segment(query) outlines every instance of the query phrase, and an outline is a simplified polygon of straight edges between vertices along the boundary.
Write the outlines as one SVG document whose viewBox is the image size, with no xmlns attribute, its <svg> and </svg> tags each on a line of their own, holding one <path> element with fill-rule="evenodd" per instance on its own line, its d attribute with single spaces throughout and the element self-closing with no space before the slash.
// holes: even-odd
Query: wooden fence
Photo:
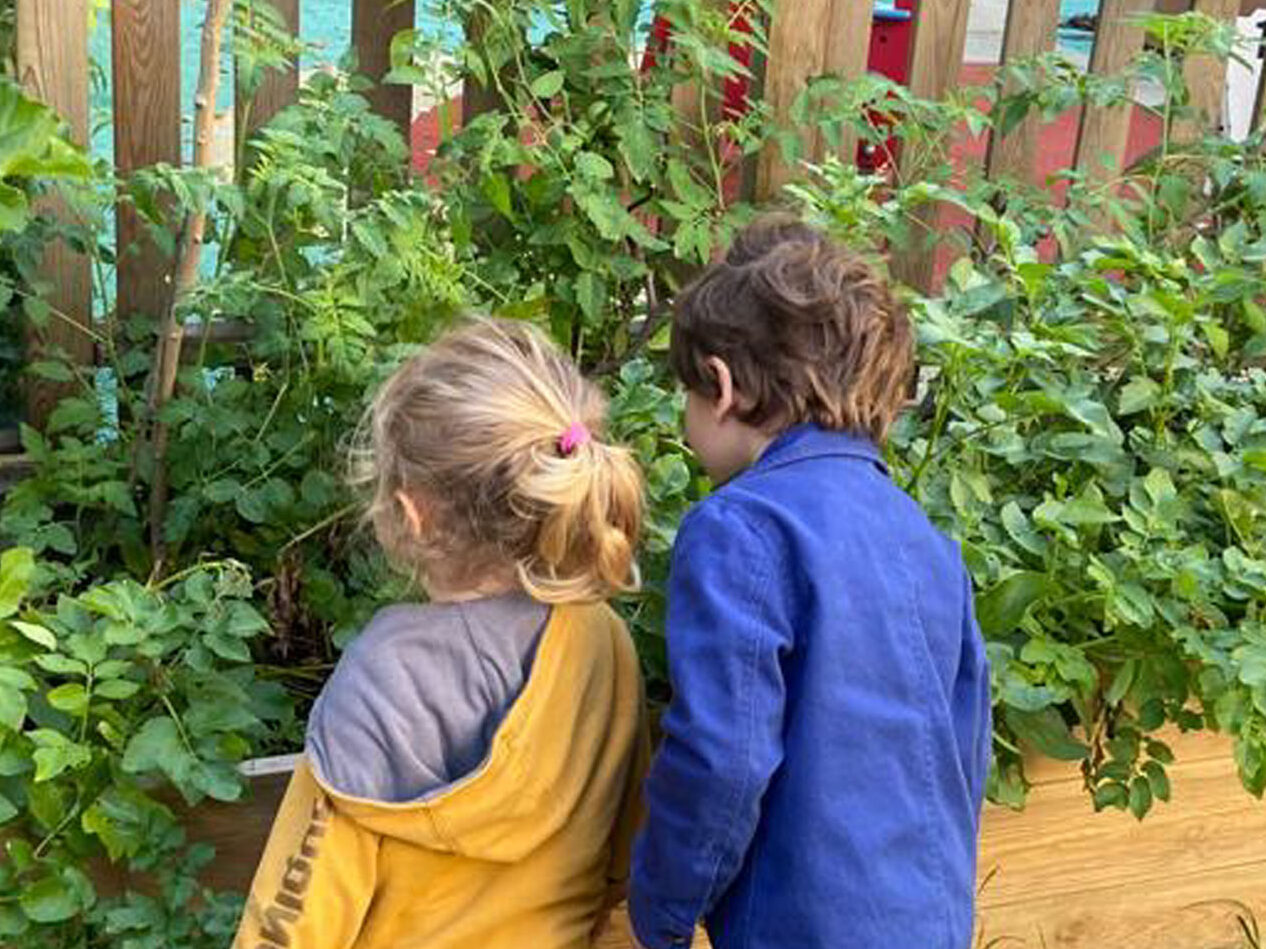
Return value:
<svg viewBox="0 0 1266 949">
<path fill-rule="evenodd" d="M 180 21 L 187 7 L 178 0 L 112 0 L 115 160 L 121 176 L 157 162 L 181 163 Z M 776 115 L 788 122 L 793 101 L 809 77 L 825 73 L 853 79 L 865 70 L 873 20 L 871 0 L 776 0 L 761 86 Z M 18 65 L 23 84 L 66 117 L 77 139 L 87 141 L 89 80 L 87 23 L 89 0 L 18 0 Z M 958 82 L 972 0 L 897 0 L 898 7 L 915 10 L 907 81 L 916 95 L 937 99 Z M 1252 0 L 1103 0 L 1090 68 L 1099 74 L 1117 71 L 1143 48 L 1143 32 L 1129 18 L 1158 4 L 1168 11 L 1194 8 L 1224 20 L 1263 3 Z M 147 241 L 127 205 L 118 209 L 117 304 L 121 312 L 164 313 L 173 292 L 167 260 Z M 91 336 L 74 325 L 88 326 L 92 314 L 89 260 L 60 245 L 49 248 L 45 263 L 57 310 L 73 318 L 50 330 L 51 341 L 85 364 L 93 358 Z M 361 71 L 375 80 L 388 71 L 390 38 L 413 24 L 416 0 L 348 0 L 351 31 Z M 1075 164 L 1093 174 L 1123 162 L 1130 120 L 1130 108 L 1086 110 L 1078 130 Z M 1004 37 L 1004 62 L 1055 48 L 1059 0 L 1010 0 Z M 988 148 L 989 174 L 1032 178 L 1039 127 L 1029 120 Z M 298 66 L 272 73 L 256 98 L 249 117 L 237 115 L 235 134 L 240 139 L 295 98 L 298 87 Z M 1209 123 L 1219 121 L 1226 70 L 1214 61 L 1195 61 L 1188 66 L 1193 95 Z M 410 133 L 412 90 L 403 86 L 379 86 L 371 95 L 374 108 Z M 759 157 L 754 186 L 758 197 L 769 197 L 795 173 L 772 147 Z M 897 275 L 915 287 L 931 288 L 935 265 L 934 253 L 917 249 L 893 261 Z M 31 396 L 32 417 L 42 418 L 59 392 L 47 385 Z M 299 0 L 271 0 L 293 30 L 299 29 Z M 809 156 L 821 159 L 828 145 L 819 135 L 805 142 Z M 487 97 L 476 87 L 467 90 L 466 106 L 487 107 Z M 856 142 L 844 141 L 841 156 L 852 159 Z"/>
</svg>

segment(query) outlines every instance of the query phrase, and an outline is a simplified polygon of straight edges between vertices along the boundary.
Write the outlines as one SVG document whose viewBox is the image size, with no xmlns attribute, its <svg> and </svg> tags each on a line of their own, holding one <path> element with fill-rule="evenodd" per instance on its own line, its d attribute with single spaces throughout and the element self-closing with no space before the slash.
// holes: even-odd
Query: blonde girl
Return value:
<svg viewBox="0 0 1266 949">
<path fill-rule="evenodd" d="M 624 884 L 646 750 L 638 663 L 627 630 L 603 600 L 636 585 L 634 550 L 642 513 L 642 481 L 630 453 L 602 440 L 605 400 L 541 334 L 526 325 L 479 320 L 450 333 L 402 366 L 378 393 L 368 417 L 369 447 L 359 467 L 373 495 L 368 514 L 384 550 L 426 588 L 428 603 L 395 605 L 379 613 L 346 652 L 310 715 L 305 748 L 258 869 L 234 949 L 581 949 Z"/>
</svg>

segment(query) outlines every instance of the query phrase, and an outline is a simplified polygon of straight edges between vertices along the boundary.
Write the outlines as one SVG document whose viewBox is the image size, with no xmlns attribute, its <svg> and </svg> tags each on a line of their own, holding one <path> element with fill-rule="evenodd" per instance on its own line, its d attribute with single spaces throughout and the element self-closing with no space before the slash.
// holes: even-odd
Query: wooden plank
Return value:
<svg viewBox="0 0 1266 949">
<path fill-rule="evenodd" d="M 180 4 L 157 0 L 112 0 L 115 159 L 118 172 L 123 179 L 136 170 L 158 163 L 181 165 L 181 37 Z M 117 212 L 119 258 L 117 267 L 118 313 L 124 318 L 140 313 L 158 319 L 171 306 L 173 261 L 152 242 L 130 204 L 120 202 Z"/>
<path fill-rule="evenodd" d="M 381 80 L 390 70 L 390 46 L 395 34 L 415 27 L 415 0 L 354 0 L 352 10 L 352 44 L 357 56 L 358 72 L 372 80 L 376 85 L 367 95 L 374 112 L 395 122 L 407 143 L 411 141 L 412 103 L 413 90 L 410 85 L 381 85 Z"/>
<path fill-rule="evenodd" d="M 809 78 L 821 73 L 827 50 L 827 39 L 832 20 L 832 0 L 779 0 L 774 6 L 770 28 L 768 60 L 764 80 L 765 100 L 772 109 L 775 122 L 781 127 L 788 127 L 791 107 Z M 783 160 L 781 147 L 772 141 L 762 150 L 757 171 L 757 197 L 762 200 L 774 198 L 784 184 L 795 176 L 795 170 Z M 806 144 L 811 154 L 817 145 L 816 132 L 808 132 Z M 859 7 L 869 10 L 869 4 L 854 3 Z"/>
<path fill-rule="evenodd" d="M 1124 104 L 1119 106 L 1083 108 L 1076 150 L 1075 167 L 1093 179 L 1106 180 L 1118 173 L 1123 163 L 1128 136 L 1132 105 Z M 1150 0 L 1102 0 L 1099 23 L 1091 58 L 1091 71 L 1101 76 L 1120 72 L 1142 51 L 1144 39 L 1143 30 L 1132 22 L 1131 18 L 1150 9 Z"/>
<path fill-rule="evenodd" d="M 970 4 L 969 0 L 922 0 L 918 7 L 914 26 L 908 86 L 917 98 L 939 100 L 956 84 L 963 57 Z M 912 228 L 915 244 L 892 257 L 891 270 L 895 279 L 923 293 L 932 293 L 936 266 L 935 242 L 926 242 L 925 235 L 935 235 L 939 206 L 931 203 L 916 213 Z M 916 171 L 911 164 L 912 159 L 908 152 L 901 157 L 902 175 L 907 178 Z"/>
<path fill-rule="evenodd" d="M 235 97 L 236 112 L 235 117 L 235 155 L 243 155 L 242 143 L 259 128 L 265 125 L 279 112 L 297 100 L 299 85 L 299 60 L 294 56 L 287 68 L 267 70 L 252 100 L 248 104 L 241 95 Z M 300 0 L 266 0 L 280 14 L 292 36 L 298 36 L 300 27 Z M 254 7 L 252 3 L 247 5 L 247 16 Z"/>
<path fill-rule="evenodd" d="M 1265 63 L 1259 79 L 1251 126 L 1253 132 L 1258 131 L 1266 120 L 1266 65 Z M 1266 50 L 1256 54 L 1266 60 Z"/>
<path fill-rule="evenodd" d="M 1262 920 L 1266 920 L 1266 805 L 1248 795 L 1237 781 L 1229 737 L 1203 733 L 1188 735 L 1163 734 L 1178 759 L 1168 770 L 1174 794 L 1170 804 L 1159 804 L 1141 824 L 1122 812 L 1093 813 L 1075 765 L 1042 760 L 1029 770 L 1037 780 L 1024 813 L 987 806 L 983 824 L 980 867 L 982 879 L 988 878 L 979 901 L 979 919 L 984 940 L 1007 938 L 1069 949 L 1098 949 L 1107 945 L 1149 949 L 1209 949 L 1234 946 L 1234 911 L 1225 900 L 1245 901 Z"/>
<path fill-rule="evenodd" d="M 1003 64 L 1034 57 L 1054 49 L 1060 13 L 1060 0 L 1010 0 L 1004 35 Z M 1004 137 L 996 131 L 991 135 L 987 159 L 987 170 L 990 178 L 1009 177 L 1028 182 L 1033 178 L 1036 160 L 1037 136 L 1041 118 L 1036 115 L 1031 115 Z"/>
<path fill-rule="evenodd" d="M 72 140 L 86 146 L 89 132 L 88 0 L 60 0 L 56 4 L 40 0 L 21 0 L 17 6 L 17 61 L 20 80 L 27 92 L 55 110 L 68 123 Z M 52 351 L 63 351 L 75 364 L 90 365 L 94 359 L 94 343 L 90 334 L 92 314 L 91 262 L 59 239 L 45 250 L 39 271 L 50 287 L 45 299 L 55 313 L 39 335 Z M 41 428 L 57 401 L 74 388 L 38 380 L 25 389 L 27 420 Z M 49 197 L 39 207 L 57 216 L 69 213 L 63 202 Z M 41 342 L 34 333 L 27 333 L 28 357 L 33 360 L 41 357 Z"/>
<path fill-rule="evenodd" d="M 867 70 L 874 17 L 870 5 L 849 0 L 832 0 L 829 24 L 825 46 L 822 72 L 833 75 L 847 82 L 861 77 Z M 858 138 L 851 129 L 844 129 L 837 154 L 841 161 L 850 165 L 856 161 Z M 830 145 L 823 135 L 819 134 L 814 153 L 816 158 L 826 156 Z"/>
<path fill-rule="evenodd" d="M 491 76 L 486 85 L 478 81 L 474 76 L 468 74 L 463 77 L 461 94 L 462 118 L 462 126 L 467 126 L 480 114 L 500 109 L 502 105 L 501 98 Z M 464 31 L 468 43 L 476 47 L 481 43 L 486 30 L 490 13 L 486 7 L 476 5 L 464 23 Z"/>
<path fill-rule="evenodd" d="M 1190 97 L 1190 103 L 1198 118 L 1178 123 L 1174 134 L 1180 140 L 1190 140 L 1221 131 L 1224 125 L 1224 108 L 1226 97 L 1227 62 L 1213 55 L 1190 56 L 1184 66 L 1184 75 Z M 1192 9 L 1224 22 L 1234 23 L 1239 13 L 1240 0 L 1196 0 Z"/>
</svg>

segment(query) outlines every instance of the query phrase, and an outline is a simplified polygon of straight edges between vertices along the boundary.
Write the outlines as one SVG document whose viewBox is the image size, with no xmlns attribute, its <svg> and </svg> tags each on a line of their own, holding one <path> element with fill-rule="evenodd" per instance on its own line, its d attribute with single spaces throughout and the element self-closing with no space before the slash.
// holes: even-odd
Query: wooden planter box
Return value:
<svg viewBox="0 0 1266 949">
<path fill-rule="evenodd" d="M 1159 804 L 1142 824 L 1122 812 L 1093 813 L 1075 767 L 1051 761 L 1036 761 L 1031 769 L 1034 786 L 1027 809 L 1019 813 L 991 806 L 986 809 L 981 849 L 980 946 L 1002 939 L 1001 945 L 1064 949 L 1242 949 L 1236 917 L 1243 904 L 1266 929 L 1266 805 L 1245 793 L 1236 776 L 1228 739 L 1207 733 L 1169 739 L 1179 761 L 1169 770 L 1174 794 L 1170 804 Z M 295 759 L 286 757 L 248 762 L 251 792 L 247 801 L 233 805 L 205 804 L 188 813 L 187 826 L 191 839 L 209 842 L 217 848 L 217 858 L 204 877 L 215 888 L 247 890 Z M 597 949 L 628 949 L 626 921 L 618 916 Z"/>
</svg>

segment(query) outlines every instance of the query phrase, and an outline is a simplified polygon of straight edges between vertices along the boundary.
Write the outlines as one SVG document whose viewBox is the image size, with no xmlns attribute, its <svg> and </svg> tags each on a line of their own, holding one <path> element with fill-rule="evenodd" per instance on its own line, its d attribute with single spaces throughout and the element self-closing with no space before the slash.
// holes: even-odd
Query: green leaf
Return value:
<svg viewBox="0 0 1266 949">
<path fill-rule="evenodd" d="M 161 825 L 171 821 L 172 815 L 168 810 L 139 791 L 115 785 L 108 788 L 84 813 L 81 824 L 85 832 L 95 835 L 101 840 L 112 860 L 133 856 L 140 852 L 151 838 L 155 824 Z"/>
<path fill-rule="evenodd" d="M 18 689 L 8 684 L 0 683 L 0 725 L 14 731 L 20 730 L 25 720 L 28 706 L 26 696 Z"/>
<path fill-rule="evenodd" d="M 94 696 L 110 700 L 123 700 L 133 697 L 140 689 L 139 683 L 125 679 L 111 679 L 99 683 L 94 690 Z"/>
<path fill-rule="evenodd" d="M 1017 736 L 1045 756 L 1064 761 L 1081 761 L 1090 754 L 1089 746 L 1073 738 L 1058 710 L 1052 707 L 1038 712 L 1027 712 L 1008 707 L 1004 709 L 1004 719 Z"/>
<path fill-rule="evenodd" d="M 560 70 L 554 70 L 537 77 L 531 84 L 530 89 L 532 95 L 539 99 L 549 99 L 554 97 L 563 89 L 565 82 L 565 73 Z"/>
<path fill-rule="evenodd" d="M 0 826 L 18 814 L 18 808 L 4 795 L 0 793 Z"/>
<path fill-rule="evenodd" d="M 1030 608 L 1047 594 L 1050 584 L 1046 574 L 1030 571 L 1025 571 L 1010 575 L 977 600 L 976 609 L 977 619 L 986 638 L 1000 638 L 1016 628 Z"/>
<path fill-rule="evenodd" d="M 615 173 L 612 165 L 607 159 L 597 153 L 582 151 L 576 157 L 576 170 L 582 176 L 597 181 L 604 181 L 612 179 Z"/>
<path fill-rule="evenodd" d="M 1160 385 L 1148 377 L 1133 377 L 1122 389 L 1119 397 L 1118 410 L 1123 415 L 1135 414 L 1150 407 L 1155 403 L 1161 392 Z"/>
<path fill-rule="evenodd" d="M 30 923 L 24 913 L 15 905 L 0 904 L 0 937 L 15 937 L 23 935 L 29 928 Z"/>
<path fill-rule="evenodd" d="M 33 691 L 39 687 L 36 681 L 25 671 L 16 667 L 0 666 L 0 684 L 5 684 L 24 691 Z"/>
<path fill-rule="evenodd" d="M 653 176 L 655 172 L 657 149 L 652 133 L 644 121 L 639 121 L 637 116 L 623 121 L 616 130 L 622 155 L 635 181 L 642 182 Z M 1266 331 L 1266 320 L 1262 328 Z"/>
<path fill-rule="evenodd" d="M 601 319 L 605 309 L 607 300 L 606 286 L 602 278 L 587 271 L 580 274 L 576 279 L 575 288 L 576 297 L 582 311 L 588 319 L 595 322 Z"/>
<path fill-rule="evenodd" d="M 64 922 L 78 913 L 81 907 L 79 897 L 61 876 L 50 875 L 42 878 L 34 884 L 23 888 L 20 903 L 22 910 L 29 919 L 37 923 L 46 924 Z"/>
<path fill-rule="evenodd" d="M 214 653 L 221 658 L 231 662 L 246 663 L 251 662 L 251 654 L 248 647 L 241 639 L 215 631 L 203 637 L 204 644 Z"/>
<path fill-rule="evenodd" d="M 1143 777 L 1136 777 L 1130 786 L 1129 801 L 1129 809 L 1137 819 L 1141 821 L 1151 809 L 1153 801 L 1153 793 L 1149 781 Z"/>
<path fill-rule="evenodd" d="M 37 624 L 20 621 L 11 621 L 10 625 L 23 637 L 49 650 L 55 650 L 57 646 L 57 641 L 54 633 L 45 627 Z"/>
<path fill-rule="evenodd" d="M 47 694 L 47 699 L 50 705 L 73 716 L 80 716 L 87 709 L 89 696 L 83 684 L 79 683 L 67 683 L 50 690 Z"/>
<path fill-rule="evenodd" d="M 1033 530 L 1029 521 L 1016 502 L 1010 501 L 1001 509 L 1000 516 L 1004 528 L 1013 541 L 1026 551 L 1037 556 L 1045 555 L 1048 545 L 1046 539 Z"/>
<path fill-rule="evenodd" d="M 1152 794 L 1155 798 L 1167 803 L 1171 797 L 1171 785 L 1164 767 L 1159 761 L 1152 760 L 1143 764 L 1143 770 L 1147 779 Z"/>
<path fill-rule="evenodd" d="M 195 760 L 182 741 L 178 727 L 172 718 L 163 716 L 148 720 L 129 742 L 123 756 L 122 767 L 127 773 L 140 774 L 156 771 L 164 773 L 177 785 L 183 785 L 187 780 Z"/>
<path fill-rule="evenodd" d="M 1104 697 L 1107 704 L 1111 706 L 1118 705 L 1128 692 L 1133 683 L 1138 667 L 1138 660 L 1131 659 L 1125 661 L 1118 669 Z"/>
<path fill-rule="evenodd" d="M 17 547 L 0 552 L 0 620 L 16 613 L 35 573 L 34 554 L 29 548 Z"/>
<path fill-rule="evenodd" d="M 1123 783 L 1112 781 L 1102 785 L 1095 790 L 1093 798 L 1095 809 L 1100 810 L 1108 808 L 1125 809 L 1128 804 L 1129 794 L 1127 787 Z"/>
<path fill-rule="evenodd" d="M 32 661 L 42 669 L 53 674 L 86 676 L 88 669 L 87 663 L 59 654 L 36 655 Z"/>
<path fill-rule="evenodd" d="M 484 197 L 497 212 L 507 219 L 513 219 L 514 215 L 510 185 L 505 175 L 496 173 L 484 176 L 481 190 Z"/>
<path fill-rule="evenodd" d="M 58 732 L 47 728 L 29 732 L 28 736 L 37 746 L 33 756 L 36 767 L 34 779 L 37 783 L 51 780 L 67 770 L 75 770 L 83 767 L 91 761 L 91 749 L 75 742 Z"/>
</svg>

